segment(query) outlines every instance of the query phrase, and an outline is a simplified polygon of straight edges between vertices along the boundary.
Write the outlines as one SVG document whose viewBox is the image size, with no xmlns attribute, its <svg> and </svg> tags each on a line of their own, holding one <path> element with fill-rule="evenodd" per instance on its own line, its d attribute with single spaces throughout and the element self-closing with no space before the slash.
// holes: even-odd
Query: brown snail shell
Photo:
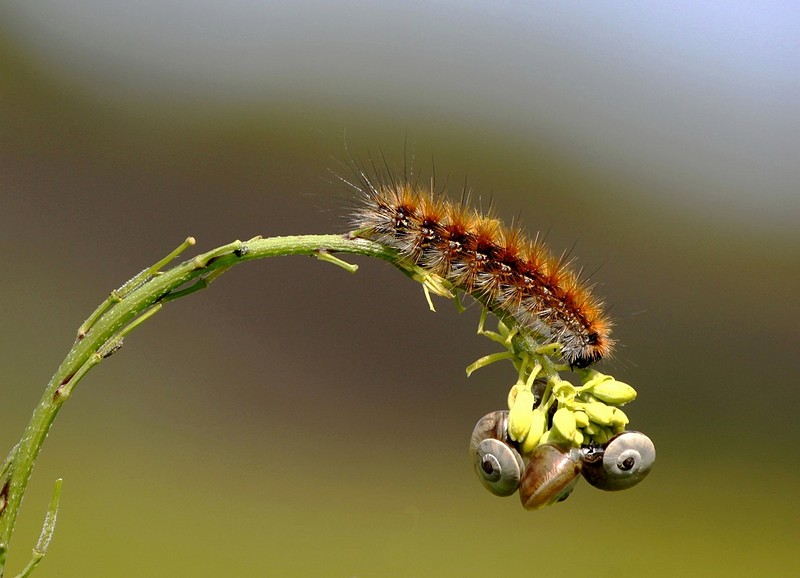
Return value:
<svg viewBox="0 0 800 578">
<path fill-rule="evenodd" d="M 585 451 L 579 448 L 572 448 L 565 450 L 557 446 L 549 444 L 544 444 L 537 447 L 531 454 L 529 463 L 525 469 L 520 482 L 520 496 L 523 506 L 527 509 L 540 509 L 557 502 L 565 500 L 571 493 L 578 481 L 583 465 L 583 458 Z"/>
<path fill-rule="evenodd" d="M 492 493 L 499 496 L 509 496 L 518 490 L 521 475 L 524 465 L 519 453 L 507 440 L 507 427 L 508 411 L 496 411 L 488 414 L 479 420 L 473 431 L 470 442 L 470 455 L 476 474 L 484 487 Z"/>
<path fill-rule="evenodd" d="M 656 455 L 654 444 L 645 434 L 637 431 L 624 431 L 613 438 L 604 446 L 602 451 L 588 452 L 584 458 L 583 477 L 593 486 L 606 491 L 616 491 L 630 488 L 640 482 L 650 471 L 654 463 Z"/>
</svg>

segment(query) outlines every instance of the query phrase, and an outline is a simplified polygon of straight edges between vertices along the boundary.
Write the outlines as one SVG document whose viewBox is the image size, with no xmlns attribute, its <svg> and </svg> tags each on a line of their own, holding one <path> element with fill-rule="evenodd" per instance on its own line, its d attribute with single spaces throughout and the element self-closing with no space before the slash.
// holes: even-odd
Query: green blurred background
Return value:
<svg viewBox="0 0 800 578">
<path fill-rule="evenodd" d="M 418 286 L 382 262 L 361 260 L 357 275 L 305 258 L 272 259 L 233 269 L 206 291 L 174 303 L 131 335 L 122 351 L 90 373 L 61 413 L 36 467 L 11 553 L 9 573 L 23 566 L 37 535 L 54 478 L 65 478 L 57 535 L 37 576 L 338 576 L 345 577 L 558 575 L 622 576 L 796 576 L 800 513 L 797 453 L 799 391 L 791 375 L 799 338 L 800 90 L 799 8 L 783 2 L 560 3 L 429 3 L 105 1 L 19 1 L 0 4 L 0 247 L 3 254 L 0 443 L 7 449 L 18 439 L 46 383 L 72 342 L 77 327 L 110 290 L 193 234 L 200 250 L 254 235 L 343 232 L 352 196 L 331 174 L 347 158 L 381 154 L 398 167 L 407 153 L 419 171 L 460 188 L 464 178 L 507 219 L 522 216 L 527 229 L 544 231 L 554 252 L 570 249 L 597 281 L 617 323 L 618 353 L 601 368 L 638 388 L 639 397 L 627 413 L 657 444 L 659 459 L 650 479 L 632 491 L 605 495 L 583 483 L 566 503 L 535 514 L 485 493 L 474 478 L 465 450 L 473 424 L 484 413 L 502 407 L 514 374 L 510 365 L 490 367 L 466 379 L 464 366 L 497 347 L 474 334 L 478 308 L 460 315 L 446 301 L 430 314 Z"/>
</svg>

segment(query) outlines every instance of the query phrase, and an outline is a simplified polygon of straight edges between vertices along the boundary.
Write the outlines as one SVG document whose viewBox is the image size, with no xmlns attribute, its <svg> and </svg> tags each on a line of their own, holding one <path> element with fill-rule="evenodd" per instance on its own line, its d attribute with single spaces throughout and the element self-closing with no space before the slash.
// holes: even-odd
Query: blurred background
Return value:
<svg viewBox="0 0 800 578">
<path fill-rule="evenodd" d="M 33 475 L 11 551 L 9 574 L 22 568 L 37 537 L 54 478 L 65 478 L 56 537 L 36 576 L 505 576 L 514 573 L 611 576 L 796 576 L 800 510 L 796 453 L 800 392 L 792 377 L 799 334 L 800 8 L 787 2 L 393 3 L 327 2 L 20 0 L 0 4 L 0 242 L 5 268 L 2 278 L 0 440 L 5 449 L 17 441 L 46 383 L 71 345 L 76 329 L 108 292 L 194 234 L 200 252 L 238 238 L 345 231 L 353 194 L 335 179 L 348 155 L 363 160 L 383 154 L 393 167 L 411 158 L 416 171 L 460 190 L 464 181 L 506 219 L 521 217 L 532 234 L 540 230 L 555 253 L 570 248 L 611 307 L 619 349 L 600 369 L 636 386 L 640 398 L 625 411 L 656 442 L 659 461 L 647 481 L 629 492 L 605 495 L 582 483 L 567 502 L 534 514 L 483 491 L 465 455 L 472 426 L 484 413 L 503 407 L 515 371 L 501 363 L 465 378 L 465 365 L 498 348 L 475 334 L 477 306 L 460 315 L 447 301 L 430 314 L 419 287 L 384 263 L 360 259 L 357 275 L 302 257 L 263 260 L 230 270 L 208 290 L 171 304 L 127 339 L 124 349 L 91 372 L 59 415 Z"/>
</svg>

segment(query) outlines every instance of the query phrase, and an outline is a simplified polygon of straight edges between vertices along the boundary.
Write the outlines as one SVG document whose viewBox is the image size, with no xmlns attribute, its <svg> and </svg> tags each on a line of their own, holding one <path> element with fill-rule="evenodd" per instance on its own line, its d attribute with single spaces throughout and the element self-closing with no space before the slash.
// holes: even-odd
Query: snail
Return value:
<svg viewBox="0 0 800 578">
<path fill-rule="evenodd" d="M 542 444 L 535 448 L 525 469 L 520 482 L 520 496 L 523 506 L 528 510 L 539 509 L 566 499 L 571 493 L 578 481 L 583 465 L 583 457 L 586 450 L 579 448 L 572 448 L 565 450 L 555 445 L 549 444 Z"/>
<path fill-rule="evenodd" d="M 477 476 L 486 489 L 498 496 L 510 496 L 519 489 L 522 503 L 526 509 L 539 509 L 566 499 L 575 487 L 581 475 L 594 487 L 609 491 L 626 489 L 635 485 L 648 474 L 655 460 L 655 448 L 651 440 L 641 432 L 629 431 L 620 433 L 603 446 L 576 447 L 565 448 L 551 444 L 543 444 L 533 449 L 526 466 L 519 452 L 508 437 L 508 411 L 494 411 L 479 420 L 473 431 L 470 443 L 470 453 Z"/>
<path fill-rule="evenodd" d="M 523 505 L 528 509 L 537 509 L 566 498 L 577 482 L 581 467 L 582 450 L 576 448 L 565 452 L 553 445 L 542 445 L 535 449 L 526 467 L 520 454 L 510 441 L 507 434 L 508 411 L 494 411 L 479 420 L 473 431 L 470 443 L 470 453 L 476 474 L 484 487 L 497 496 L 510 496 L 519 489 Z"/>
<path fill-rule="evenodd" d="M 599 450 L 594 451 L 590 450 L 584 455 L 582 476 L 593 486 L 606 491 L 616 491 L 630 488 L 640 482 L 650 471 L 655 460 L 656 454 L 653 442 L 643 433 L 636 431 L 625 431 L 614 437 Z"/>
<path fill-rule="evenodd" d="M 470 444 L 470 454 L 476 474 L 486 489 L 498 496 L 509 496 L 516 492 L 518 488 L 524 464 L 519 452 L 511 446 L 507 436 L 507 429 L 508 411 L 495 411 L 486 415 L 477 422 L 472 434 Z"/>
</svg>

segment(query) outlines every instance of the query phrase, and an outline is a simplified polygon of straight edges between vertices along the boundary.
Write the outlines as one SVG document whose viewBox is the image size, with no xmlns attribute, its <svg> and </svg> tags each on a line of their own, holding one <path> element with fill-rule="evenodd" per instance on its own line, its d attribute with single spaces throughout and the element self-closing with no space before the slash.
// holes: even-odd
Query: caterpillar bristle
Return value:
<svg viewBox="0 0 800 578">
<path fill-rule="evenodd" d="M 603 303 L 591 294 L 591 289 L 573 269 L 574 259 L 566 252 L 556 259 L 538 238 L 529 239 L 518 225 L 505 226 L 489 210 L 484 214 L 468 204 L 469 192 L 465 184 L 460 202 L 452 202 L 435 189 L 433 178 L 427 188 L 405 174 L 399 178 L 387 169 L 378 171 L 372 163 L 373 175 L 351 162 L 357 178 L 357 183 L 341 179 L 359 193 L 361 201 L 351 217 L 360 235 L 394 248 L 403 258 L 428 271 L 446 279 L 456 287 L 471 295 L 503 318 L 510 318 L 541 344 L 560 342 L 562 358 L 573 367 L 585 367 L 611 354 L 614 342 L 610 337 L 611 323 L 604 311 Z"/>
</svg>

